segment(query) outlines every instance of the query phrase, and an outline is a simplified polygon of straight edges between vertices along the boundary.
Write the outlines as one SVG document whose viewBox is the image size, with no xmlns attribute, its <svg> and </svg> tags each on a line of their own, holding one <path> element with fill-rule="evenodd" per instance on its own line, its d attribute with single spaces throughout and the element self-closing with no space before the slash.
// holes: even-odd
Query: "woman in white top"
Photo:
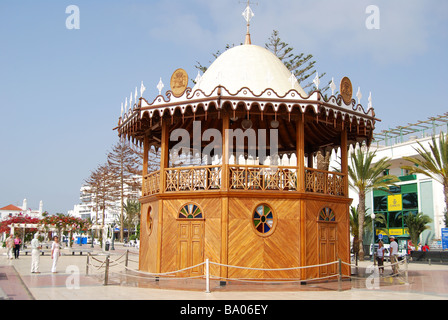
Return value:
<svg viewBox="0 0 448 320">
<path fill-rule="evenodd" d="M 379 246 L 377 250 L 377 255 L 376 257 L 379 269 L 382 272 L 380 273 L 384 273 L 384 269 L 383 265 L 384 259 L 384 254 L 387 249 L 383 246 L 383 242 L 380 240 L 378 243 Z"/>
<path fill-rule="evenodd" d="M 52 243 L 52 247 L 51 256 L 53 260 L 52 271 L 51 269 L 52 273 L 56 273 L 56 271 L 58 259 L 60 255 L 60 245 L 59 240 L 57 236 L 54 237 L 54 242 Z"/>
</svg>

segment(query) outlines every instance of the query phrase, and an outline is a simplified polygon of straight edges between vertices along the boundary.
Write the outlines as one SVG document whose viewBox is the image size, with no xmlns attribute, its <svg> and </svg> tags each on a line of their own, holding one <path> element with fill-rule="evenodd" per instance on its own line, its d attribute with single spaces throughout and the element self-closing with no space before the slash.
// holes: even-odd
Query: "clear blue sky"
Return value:
<svg viewBox="0 0 448 320">
<path fill-rule="evenodd" d="M 147 90 L 144 95 L 149 101 L 158 94 L 156 86 L 161 76 L 167 90 L 172 72 L 182 66 L 194 79 L 198 71 L 193 67 L 198 61 L 208 65 L 213 53 L 229 44 L 239 44 L 244 41 L 245 23 L 241 14 L 246 6 L 239 0 L 172 0 L 168 1 L 134 0 L 123 1 L 0 0 L 0 207 L 10 204 L 20 205 L 26 197 L 30 208 L 37 209 L 41 199 L 49 213 L 66 212 L 79 202 L 79 187 L 95 167 L 105 162 L 107 152 L 117 140 L 117 133 L 112 130 L 117 124 L 122 102 L 144 81 Z M 359 85 L 363 94 L 362 104 L 367 105 L 367 98 L 371 90 L 376 114 L 382 121 L 377 126 L 377 131 L 426 119 L 448 111 L 448 106 L 444 100 L 447 91 L 448 57 L 448 2 L 439 0 L 275 0 L 257 0 L 252 8 L 255 13 L 251 29 L 253 43 L 263 46 L 274 29 L 280 31 L 280 37 L 299 52 L 312 53 L 316 60 L 319 73 L 326 72 L 328 81 L 333 76 L 337 84 L 344 75 L 352 80 L 355 92 Z M 80 9 L 80 30 L 66 29 L 66 7 L 74 4 Z M 379 8 L 379 30 L 366 29 L 366 8 L 372 4 Z"/>
</svg>

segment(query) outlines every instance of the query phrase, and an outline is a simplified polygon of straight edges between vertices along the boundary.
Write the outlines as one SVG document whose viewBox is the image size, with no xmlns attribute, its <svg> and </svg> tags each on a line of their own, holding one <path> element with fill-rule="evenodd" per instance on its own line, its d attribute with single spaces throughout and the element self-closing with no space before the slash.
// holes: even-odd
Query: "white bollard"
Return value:
<svg viewBox="0 0 448 320">
<path fill-rule="evenodd" d="M 209 264 L 209 259 L 206 259 L 206 291 L 204 292 L 209 293 L 210 293 L 210 281 Z"/>
</svg>

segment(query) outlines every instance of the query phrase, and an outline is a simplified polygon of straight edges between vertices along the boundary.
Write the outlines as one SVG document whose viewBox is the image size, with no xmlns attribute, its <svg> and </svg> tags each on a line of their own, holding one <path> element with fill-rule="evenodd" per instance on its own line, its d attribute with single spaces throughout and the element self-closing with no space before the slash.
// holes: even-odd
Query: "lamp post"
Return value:
<svg viewBox="0 0 448 320">
<path fill-rule="evenodd" d="M 370 217 L 371 217 L 372 223 L 372 248 L 371 261 L 374 261 L 374 253 L 375 237 L 375 232 L 374 223 L 375 215 L 373 212 Z"/>
</svg>

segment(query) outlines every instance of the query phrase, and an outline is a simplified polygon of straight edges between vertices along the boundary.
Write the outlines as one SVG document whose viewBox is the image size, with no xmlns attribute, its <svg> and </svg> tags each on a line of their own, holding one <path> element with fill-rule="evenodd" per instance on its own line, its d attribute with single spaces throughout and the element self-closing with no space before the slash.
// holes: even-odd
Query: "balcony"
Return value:
<svg viewBox="0 0 448 320">
<path fill-rule="evenodd" d="M 271 191 L 282 192 L 300 192 L 298 185 L 298 168 L 291 166 L 281 166 L 277 167 L 253 165 L 227 165 L 228 178 L 228 191 L 239 191 L 258 192 L 263 191 L 267 192 Z M 223 184 L 223 174 L 225 166 L 217 165 L 212 166 L 203 166 L 170 168 L 163 170 L 165 179 L 163 193 L 205 192 L 224 191 Z M 348 196 L 347 192 L 345 175 L 337 172 L 324 171 L 310 168 L 305 168 L 305 173 L 301 175 L 304 179 L 305 193 L 312 193 L 344 197 Z M 161 193 L 161 176 L 160 171 L 156 171 L 144 176 L 143 180 L 142 193 L 144 197 Z"/>
</svg>

